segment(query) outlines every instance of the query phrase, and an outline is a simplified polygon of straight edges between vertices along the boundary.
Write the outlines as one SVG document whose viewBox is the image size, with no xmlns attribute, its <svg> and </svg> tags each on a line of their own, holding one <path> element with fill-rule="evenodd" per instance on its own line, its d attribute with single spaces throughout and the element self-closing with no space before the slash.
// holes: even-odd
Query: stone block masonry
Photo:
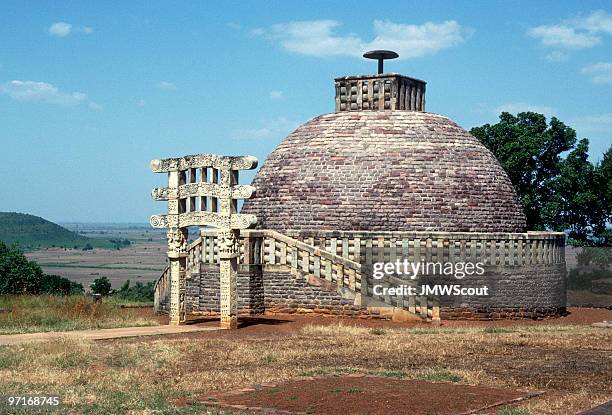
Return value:
<svg viewBox="0 0 612 415">
<path fill-rule="evenodd" d="M 308 122 L 289 135 L 271 154 L 252 182 L 258 190 L 252 198 L 246 201 L 241 212 L 258 216 L 257 228 L 277 230 L 283 232 L 290 230 L 415 231 L 476 232 L 521 232 L 525 230 L 525 218 L 510 180 L 493 155 L 477 139 L 445 117 L 435 114 L 411 111 L 359 111 L 322 115 Z"/>
<path fill-rule="evenodd" d="M 362 278 L 358 261 L 364 264 L 380 261 L 392 261 L 403 256 L 413 261 L 444 262 L 485 262 L 486 274 L 474 276 L 460 282 L 467 286 L 487 285 L 492 293 L 490 297 L 439 297 L 442 319 L 456 319 L 539 318 L 562 313 L 566 305 L 564 235 L 559 233 L 470 233 L 414 232 L 298 231 L 283 235 L 273 231 L 245 230 L 240 234 L 240 266 L 238 278 L 238 306 L 241 313 L 281 312 L 320 313 L 354 315 L 376 315 L 373 311 L 361 306 L 364 297 L 372 297 L 370 282 Z M 186 299 L 188 312 L 198 314 L 218 313 L 219 285 L 215 231 L 201 231 L 202 236 L 189 246 Z M 157 309 L 164 310 L 167 293 L 167 284 L 162 276 L 156 287 L 156 300 L 161 306 Z M 438 276 L 431 282 L 425 277 L 418 283 L 458 283 L 451 277 L 446 280 Z"/>
<path fill-rule="evenodd" d="M 242 314 L 260 314 L 264 311 L 282 313 L 312 313 L 342 315 L 364 315 L 369 314 L 364 308 L 354 305 L 354 301 L 344 298 L 334 289 L 320 285 L 314 285 L 301 277 L 293 275 L 289 272 L 263 272 L 255 266 L 248 269 L 243 268 L 238 274 L 238 311 Z M 187 282 L 188 286 L 186 300 L 188 313 L 198 315 L 219 315 L 219 267 L 207 267 L 200 273 L 192 276 Z"/>
</svg>

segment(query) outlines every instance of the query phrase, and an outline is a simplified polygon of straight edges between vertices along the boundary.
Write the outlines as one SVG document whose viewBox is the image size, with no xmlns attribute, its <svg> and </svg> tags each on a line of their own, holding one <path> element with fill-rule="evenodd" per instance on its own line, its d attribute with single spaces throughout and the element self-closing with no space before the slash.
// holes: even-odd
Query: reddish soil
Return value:
<svg viewBox="0 0 612 415">
<path fill-rule="evenodd" d="M 488 383 L 496 387 L 502 384 L 524 388 L 531 391 L 542 390 L 548 391 L 541 399 L 553 402 L 562 402 L 566 395 L 584 389 L 594 393 L 593 403 L 600 403 L 602 396 L 612 396 L 611 357 L 606 340 L 609 329 L 602 329 L 603 336 L 586 336 L 579 341 L 574 337 L 573 343 L 565 344 L 559 341 L 548 344 L 544 335 L 533 339 L 526 333 L 524 342 L 520 336 L 500 335 L 497 343 L 462 342 L 457 345 L 458 353 L 443 349 L 455 358 L 450 359 L 425 349 L 410 348 L 392 358 L 383 351 L 369 356 L 367 360 L 359 361 L 351 354 L 322 354 L 316 362 L 295 360 L 282 367 L 287 371 L 292 371 L 298 376 L 308 369 L 318 369 L 353 368 L 360 373 L 379 373 L 381 368 L 391 371 L 412 371 L 427 370 L 444 371 L 481 370 L 490 378 L 503 380 L 499 383 Z M 429 382 L 384 378 L 368 379 L 366 385 L 355 383 L 367 381 L 350 378 L 352 383 L 346 383 L 345 377 L 330 377 L 310 383 L 299 377 L 282 385 L 282 393 L 273 393 L 267 388 L 242 391 L 236 395 L 223 394 L 218 396 L 217 407 L 237 413 L 244 409 L 227 405 L 286 408 L 294 412 L 312 409 L 317 413 L 419 414 L 450 413 L 443 405 L 449 402 L 458 406 L 455 413 L 460 413 L 459 405 L 471 405 L 469 391 L 478 390 L 478 399 L 485 399 L 482 406 L 497 397 L 496 393 L 518 393 L 517 389 L 494 390 L 485 393 L 486 388 L 444 383 L 436 388 L 445 388 L 433 393 Z M 165 338 L 188 339 L 218 339 L 223 345 L 232 344 L 247 345 L 253 342 L 268 342 L 272 345 L 293 341 L 299 347 L 328 347 L 334 342 L 324 336 L 319 339 L 297 338 L 293 335 L 308 325 L 344 325 L 370 328 L 437 327 L 426 323 L 399 323 L 386 320 L 308 315 L 277 315 L 240 316 L 240 330 L 226 330 L 165 336 Z M 612 319 L 612 309 L 570 308 L 567 316 L 542 320 L 460 321 L 443 321 L 441 327 L 476 327 L 530 325 L 586 325 Z M 201 350 L 197 349 L 182 359 L 179 371 L 183 373 L 204 373 L 217 363 L 202 357 Z M 219 320 L 213 317 L 192 317 L 189 324 L 218 327 Z M 490 410 L 479 410 L 479 414 L 494 414 L 502 408 L 498 407 Z M 147 342 L 150 338 L 140 339 L 122 339 L 121 342 Z M 378 406 L 385 395 L 389 406 Z M 575 413 L 559 409 L 556 413 Z M 241 371 L 249 371 L 250 367 L 240 367 Z M 418 404 L 427 405 L 425 412 L 418 412 L 425 407 Z M 252 367 L 257 367 L 261 363 L 253 362 Z M 474 401 L 474 408 L 481 401 Z M 360 390 L 350 392 L 351 387 Z M 344 389 L 333 393 L 333 389 Z M 291 407 L 299 403 L 300 407 Z"/>
<path fill-rule="evenodd" d="M 286 335 L 297 331 L 307 325 L 332 325 L 339 324 L 351 326 L 371 328 L 434 327 L 502 327 L 521 325 L 590 325 L 594 323 L 612 319 L 612 310 L 606 309 L 569 307 L 567 316 L 537 320 L 524 319 L 520 320 L 494 320 L 490 321 L 460 320 L 447 320 L 436 326 L 423 322 L 396 322 L 388 320 L 373 318 L 358 318 L 318 315 L 290 314 L 270 314 L 251 316 L 239 316 L 239 331 L 224 331 L 201 333 L 189 333 L 178 335 L 169 335 L 168 338 L 180 337 L 223 336 L 229 336 L 237 338 L 261 335 Z M 152 308 L 139 308 L 137 309 L 124 309 L 124 312 L 135 314 L 141 317 L 155 319 L 161 324 L 168 324 L 168 318 L 166 314 L 154 315 Z M 210 316 L 191 316 L 186 324 L 195 324 L 207 326 L 218 326 L 219 322 L 218 317 Z"/>
<path fill-rule="evenodd" d="M 439 326 L 435 326 L 422 322 L 396 322 L 388 320 L 373 318 L 357 318 L 317 315 L 289 314 L 270 314 L 254 316 L 240 316 L 239 323 L 239 333 L 245 334 L 274 333 L 289 333 L 300 329 L 306 325 L 329 325 L 340 324 L 351 326 L 374 328 L 427 327 L 476 327 L 530 325 L 590 325 L 594 323 L 612 319 L 612 310 L 604 309 L 569 307 L 567 316 L 537 320 L 526 319 L 516 320 L 495 320 L 489 321 L 467 320 L 443 320 Z M 206 317 L 192 316 L 187 324 L 217 325 L 219 321 L 217 317 Z M 167 315 L 157 316 L 161 324 L 167 324 L 168 320 Z M 149 309 L 149 316 L 153 315 Z"/>
<path fill-rule="evenodd" d="M 432 382 L 416 380 L 405 380 L 363 375 L 347 375 L 301 379 L 275 385 L 262 385 L 227 393 L 209 398 L 202 401 L 206 406 L 257 413 L 264 411 L 268 413 L 293 413 L 325 415 L 348 414 L 362 414 L 375 415 L 396 414 L 425 415 L 433 414 L 448 415 L 453 414 L 482 413 L 489 408 L 501 406 L 536 395 L 525 391 L 475 386 L 460 385 L 443 382 Z"/>
<path fill-rule="evenodd" d="M 484 321 L 450 320 L 442 322 L 442 326 L 451 327 L 476 326 L 500 326 L 523 325 L 589 325 L 594 323 L 612 319 L 612 310 L 603 308 L 569 307 L 565 316 L 536 320 L 526 319 L 506 320 Z"/>
</svg>

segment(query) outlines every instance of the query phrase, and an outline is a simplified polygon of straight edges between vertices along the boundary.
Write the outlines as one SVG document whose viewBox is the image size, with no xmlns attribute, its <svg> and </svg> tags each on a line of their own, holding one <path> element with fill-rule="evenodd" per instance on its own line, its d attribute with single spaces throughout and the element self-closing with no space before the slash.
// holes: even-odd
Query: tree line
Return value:
<svg viewBox="0 0 612 415">
<path fill-rule="evenodd" d="M 508 174 L 526 215 L 528 230 L 547 230 L 567 232 L 569 244 L 580 246 L 609 246 L 612 241 L 612 229 L 610 225 L 612 218 L 612 145 L 608 148 L 599 162 L 595 164 L 589 161 L 589 141 L 585 138 L 577 140 L 576 131 L 553 116 L 548 124 L 545 115 L 532 112 L 523 112 L 515 115 L 503 111 L 498 123 L 472 128 L 469 132 L 480 140 L 495 156 Z"/>
<path fill-rule="evenodd" d="M 0 241 L 0 294 L 57 294 L 61 295 L 76 294 L 82 294 L 84 291 L 82 284 L 76 283 L 60 276 L 45 274 L 36 262 L 28 260 L 17 245 L 9 246 Z"/>
</svg>

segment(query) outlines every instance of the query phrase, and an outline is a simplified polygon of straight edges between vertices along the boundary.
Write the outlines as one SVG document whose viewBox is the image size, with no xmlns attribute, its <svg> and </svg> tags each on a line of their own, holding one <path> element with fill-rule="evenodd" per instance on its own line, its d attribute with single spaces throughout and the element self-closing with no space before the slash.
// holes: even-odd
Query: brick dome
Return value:
<svg viewBox="0 0 612 415">
<path fill-rule="evenodd" d="M 256 214 L 258 218 L 257 228 L 281 230 L 314 230 L 412 231 L 519 232 L 525 231 L 525 218 L 510 180 L 491 152 L 469 133 L 447 118 L 436 114 L 418 111 L 366 111 L 361 110 L 331 113 L 314 118 L 290 134 L 270 155 L 255 177 L 253 184 L 257 190 L 252 199 L 246 201 L 241 212 Z"/>
</svg>

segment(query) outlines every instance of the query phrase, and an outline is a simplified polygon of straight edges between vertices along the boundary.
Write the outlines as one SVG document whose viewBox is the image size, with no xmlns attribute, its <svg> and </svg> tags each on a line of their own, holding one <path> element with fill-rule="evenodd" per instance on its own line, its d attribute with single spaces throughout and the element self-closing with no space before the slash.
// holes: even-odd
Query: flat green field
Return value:
<svg viewBox="0 0 612 415">
<path fill-rule="evenodd" d="M 75 230 L 91 239 L 97 238 L 130 240 L 131 244 L 120 249 L 104 249 L 96 248 L 92 250 L 53 248 L 48 248 L 26 252 L 28 258 L 35 261 L 41 266 L 45 273 L 59 275 L 80 283 L 87 289 L 95 279 L 105 276 L 111 281 L 113 288 L 118 288 L 128 279 L 133 283 L 139 281 L 156 281 L 166 265 L 166 245 L 165 234 L 144 225 L 98 225 L 64 224 L 68 229 Z"/>
</svg>

